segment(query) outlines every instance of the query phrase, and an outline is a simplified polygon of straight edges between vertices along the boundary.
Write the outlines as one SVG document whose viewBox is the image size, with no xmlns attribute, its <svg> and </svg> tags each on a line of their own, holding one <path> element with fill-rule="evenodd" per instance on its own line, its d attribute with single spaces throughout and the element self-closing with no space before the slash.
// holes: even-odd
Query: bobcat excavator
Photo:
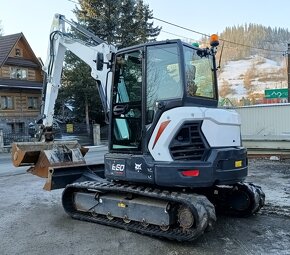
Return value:
<svg viewBox="0 0 290 255">
<path fill-rule="evenodd" d="M 156 41 L 119 50 L 103 41 L 76 23 L 68 20 L 62 15 L 57 14 L 54 18 L 49 39 L 48 59 L 44 67 L 46 75 L 46 83 L 43 90 L 42 118 L 39 122 L 40 132 L 40 142 L 14 143 L 12 150 L 12 159 L 15 166 L 31 165 L 29 171 L 37 176 L 48 178 L 44 188 L 48 190 L 63 188 L 62 203 L 65 211 L 73 218 L 121 228 L 138 233 L 180 241 L 192 241 L 211 228 L 216 220 L 216 212 L 243 217 L 255 214 L 264 205 L 265 195 L 259 186 L 244 182 L 248 171 L 247 151 L 242 145 L 240 130 L 241 123 L 239 115 L 234 111 L 217 108 L 218 100 L 217 71 L 215 55 L 219 43 L 217 35 L 211 35 L 210 48 L 202 48 L 185 43 L 179 40 Z M 71 51 L 90 66 L 92 76 L 96 81 L 102 103 L 109 120 L 109 151 L 104 158 L 104 164 L 86 165 L 84 155 L 88 151 L 76 142 L 54 141 L 52 132 L 54 107 L 61 81 L 61 73 L 66 49 Z M 66 32 L 65 23 L 79 31 L 87 40 L 76 39 Z"/>
</svg>

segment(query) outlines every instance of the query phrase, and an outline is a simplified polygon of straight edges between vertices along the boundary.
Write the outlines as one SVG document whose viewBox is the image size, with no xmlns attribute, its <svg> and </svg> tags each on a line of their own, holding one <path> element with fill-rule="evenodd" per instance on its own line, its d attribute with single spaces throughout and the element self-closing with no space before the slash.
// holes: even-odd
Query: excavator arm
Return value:
<svg viewBox="0 0 290 255">
<path fill-rule="evenodd" d="M 51 28 L 49 40 L 49 45 L 47 55 L 47 59 L 43 69 L 46 74 L 46 84 L 44 88 L 41 121 L 45 136 L 41 139 L 47 141 L 53 140 L 50 132 L 53 122 L 55 104 L 61 83 L 62 68 L 66 51 L 70 51 L 87 64 L 91 69 L 91 75 L 97 82 L 100 96 L 105 113 L 109 111 L 110 101 L 110 97 L 108 97 L 111 89 L 111 75 L 110 68 L 113 55 L 116 51 L 115 47 L 106 43 L 98 37 L 94 35 L 90 32 L 83 28 L 78 24 L 72 21 L 68 21 L 63 15 L 57 14 L 54 17 Z M 75 29 L 87 39 L 87 41 L 82 41 L 71 36 L 66 30 L 65 25 L 66 23 Z"/>
<path fill-rule="evenodd" d="M 45 79 L 42 96 L 41 116 L 37 123 L 39 124 L 38 132 L 39 142 L 14 143 L 12 146 L 12 161 L 15 166 L 31 165 L 29 171 L 38 176 L 46 178 L 54 167 L 87 165 L 83 157 L 89 149 L 84 148 L 76 141 L 54 141 L 52 130 L 55 104 L 61 84 L 61 77 L 65 55 L 66 51 L 70 51 L 91 67 L 91 75 L 96 81 L 103 107 L 105 112 L 108 113 L 110 105 L 110 92 L 112 84 L 112 75 L 111 71 L 112 61 L 116 48 L 108 44 L 96 36 L 73 21 L 69 21 L 62 15 L 56 14 L 53 19 L 49 39 L 46 64 L 42 67 L 45 74 Z M 74 37 L 67 31 L 66 24 L 70 25 L 70 27 L 74 29 L 85 39 L 81 40 Z"/>
</svg>

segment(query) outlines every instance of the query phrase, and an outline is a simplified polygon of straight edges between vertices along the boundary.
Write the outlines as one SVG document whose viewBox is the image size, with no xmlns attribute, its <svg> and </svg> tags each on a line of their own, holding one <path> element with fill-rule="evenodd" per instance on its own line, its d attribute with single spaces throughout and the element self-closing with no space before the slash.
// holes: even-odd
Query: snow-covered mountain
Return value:
<svg viewBox="0 0 290 255">
<path fill-rule="evenodd" d="M 232 92 L 225 97 L 239 99 L 249 96 L 249 92 L 251 89 L 251 93 L 257 93 L 264 94 L 264 89 L 281 88 L 287 88 L 286 58 L 283 59 L 281 63 L 276 62 L 272 60 L 256 55 L 248 58 L 236 61 L 228 61 L 219 71 L 219 88 L 221 89 L 223 85 L 227 84 Z"/>
</svg>

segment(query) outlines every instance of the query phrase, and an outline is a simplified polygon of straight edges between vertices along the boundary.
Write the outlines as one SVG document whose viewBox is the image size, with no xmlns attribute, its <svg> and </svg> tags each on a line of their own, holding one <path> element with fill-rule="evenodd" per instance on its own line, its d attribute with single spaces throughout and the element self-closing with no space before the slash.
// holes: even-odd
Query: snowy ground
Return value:
<svg viewBox="0 0 290 255">
<path fill-rule="evenodd" d="M 48 192 L 42 190 L 44 181 L 34 176 L 27 174 L 20 174 L 0 177 L 0 255 L 22 254 L 33 255 L 60 254 L 64 255 L 111 254 L 139 254 L 143 255 L 162 254 L 174 255 L 185 254 L 205 254 L 209 255 L 214 254 L 242 255 L 259 254 L 290 254 L 290 161 L 249 160 L 249 176 L 248 180 L 261 185 L 266 194 L 266 205 L 259 214 L 245 219 L 220 216 L 213 230 L 205 234 L 199 239 L 192 243 L 177 243 L 148 237 L 118 229 L 90 223 L 73 220 L 63 212 L 60 200 L 61 194 L 60 190 Z M 0 172 L 3 170 L 0 163 Z"/>
</svg>

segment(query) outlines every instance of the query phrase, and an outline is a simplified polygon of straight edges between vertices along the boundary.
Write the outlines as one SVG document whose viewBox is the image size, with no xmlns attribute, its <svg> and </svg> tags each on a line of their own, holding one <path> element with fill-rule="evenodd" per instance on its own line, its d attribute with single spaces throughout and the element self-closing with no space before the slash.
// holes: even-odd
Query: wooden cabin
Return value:
<svg viewBox="0 0 290 255">
<path fill-rule="evenodd" d="M 37 58 L 23 34 L 24 33 L 20 33 L 4 36 L 0 36 L 0 127 L 4 132 L 21 133 L 27 130 L 29 123 L 34 122 L 40 113 L 41 98 L 42 84 L 43 78 L 41 61 Z"/>
</svg>

